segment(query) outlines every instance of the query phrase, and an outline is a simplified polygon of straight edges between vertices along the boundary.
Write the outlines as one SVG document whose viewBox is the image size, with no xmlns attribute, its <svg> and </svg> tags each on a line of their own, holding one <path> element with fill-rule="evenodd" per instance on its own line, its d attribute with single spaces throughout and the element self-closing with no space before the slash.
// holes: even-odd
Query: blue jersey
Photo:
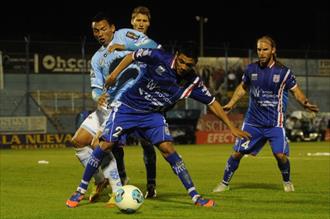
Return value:
<svg viewBox="0 0 330 219">
<path fill-rule="evenodd" d="M 181 78 L 175 71 L 173 67 L 175 59 L 174 55 L 169 54 L 162 50 L 156 49 L 139 49 L 133 53 L 134 60 L 145 63 L 140 66 L 141 72 L 133 85 L 130 89 L 127 89 L 119 99 L 119 101 L 136 111 L 149 112 L 157 112 L 165 111 L 172 107 L 175 103 L 184 98 L 190 97 L 205 104 L 211 104 L 215 99 L 204 85 L 199 76 L 193 73 L 187 75 Z"/>
<path fill-rule="evenodd" d="M 248 65 L 242 79 L 244 84 L 249 88 L 249 107 L 245 119 L 245 123 L 253 126 L 262 127 L 283 127 L 288 98 L 288 91 L 296 86 L 296 80 L 294 75 L 291 70 L 279 63 L 275 63 L 268 67 L 261 67 L 258 62 Z"/>
<path fill-rule="evenodd" d="M 91 62 L 91 87 L 92 89 L 96 88 L 102 90 L 104 87 L 105 81 L 110 72 L 112 72 L 119 63 L 129 52 L 127 51 L 115 51 L 111 53 L 108 52 L 107 48 L 102 46 L 93 56 Z M 140 32 L 132 29 L 120 29 L 114 33 L 113 39 L 109 45 L 118 44 L 124 45 L 127 50 L 134 50 L 137 48 L 155 48 L 159 45 Z M 134 63 L 127 67 L 119 76 L 116 85 L 109 90 L 110 98 L 108 101 L 109 103 L 122 93 L 126 86 L 129 87 L 132 82 L 137 76 L 139 72 L 139 67 Z"/>
</svg>

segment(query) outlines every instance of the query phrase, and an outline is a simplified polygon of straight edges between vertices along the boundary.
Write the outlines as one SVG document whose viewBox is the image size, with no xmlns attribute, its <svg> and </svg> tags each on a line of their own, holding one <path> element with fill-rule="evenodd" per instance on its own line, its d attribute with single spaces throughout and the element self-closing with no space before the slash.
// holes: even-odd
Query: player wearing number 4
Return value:
<svg viewBox="0 0 330 219">
<path fill-rule="evenodd" d="M 268 140 L 282 175 L 284 192 L 294 192 L 294 187 L 290 179 L 289 145 L 286 140 L 284 125 L 285 114 L 286 110 L 289 90 L 291 91 L 298 102 L 305 108 L 313 112 L 318 112 L 318 107 L 309 102 L 297 84 L 295 77 L 291 70 L 284 66 L 276 60 L 276 47 L 275 42 L 270 36 L 263 36 L 257 40 L 257 52 L 259 60 L 247 66 L 247 68 L 243 76 L 241 84 L 237 87 L 229 103 L 223 107 L 225 111 L 230 111 L 241 97 L 248 91 L 249 93 L 249 105 L 242 128 L 242 130 L 249 132 L 252 136 L 250 140 L 241 139 L 237 139 L 234 146 L 234 151 L 227 161 L 222 181 L 213 189 L 213 192 L 221 192 L 229 189 L 229 183 L 234 173 L 238 168 L 241 158 L 246 154 L 256 155 L 260 151 Z"/>
</svg>

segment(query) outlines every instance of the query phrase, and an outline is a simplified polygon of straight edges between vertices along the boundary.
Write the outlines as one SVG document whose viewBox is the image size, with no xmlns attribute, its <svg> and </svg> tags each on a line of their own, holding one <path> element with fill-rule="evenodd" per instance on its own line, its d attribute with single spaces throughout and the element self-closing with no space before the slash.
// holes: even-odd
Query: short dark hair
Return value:
<svg viewBox="0 0 330 219">
<path fill-rule="evenodd" d="M 198 58 L 198 47 L 195 42 L 191 41 L 188 42 L 186 42 L 180 43 L 178 47 L 177 46 L 177 50 L 179 54 L 181 53 L 187 56 L 188 57 L 193 58 L 197 64 Z"/>
<path fill-rule="evenodd" d="M 143 6 L 139 6 L 135 8 L 134 8 L 132 12 L 131 18 L 133 19 L 138 15 L 136 14 L 141 14 L 146 15 L 149 19 L 150 21 L 151 19 L 151 15 L 150 11 L 147 7 Z"/>
<path fill-rule="evenodd" d="M 113 22 L 106 13 L 102 12 L 98 12 L 92 19 L 92 22 L 99 22 L 103 20 L 105 20 L 110 24 L 108 25 L 114 24 Z"/>
</svg>

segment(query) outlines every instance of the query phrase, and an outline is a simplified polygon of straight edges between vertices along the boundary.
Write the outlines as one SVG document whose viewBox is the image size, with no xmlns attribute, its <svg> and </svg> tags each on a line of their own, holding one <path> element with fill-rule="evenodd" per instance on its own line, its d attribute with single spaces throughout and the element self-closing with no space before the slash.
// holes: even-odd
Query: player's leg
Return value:
<svg viewBox="0 0 330 219">
<path fill-rule="evenodd" d="M 222 180 L 213 190 L 213 192 L 221 192 L 229 190 L 229 183 L 235 172 L 237 170 L 241 159 L 244 155 L 242 153 L 234 151 L 228 159 L 225 167 L 223 176 Z"/>
<path fill-rule="evenodd" d="M 76 190 L 71 197 L 67 200 L 66 205 L 71 208 L 73 208 L 77 207 L 79 203 L 83 198 L 87 190 L 88 186 L 89 183 L 93 175 L 98 169 L 104 157 L 108 155 L 113 145 L 113 143 L 109 142 L 101 141 L 99 144 L 93 151 L 85 169 L 82 179 L 79 185 Z"/>
<path fill-rule="evenodd" d="M 227 161 L 224 171 L 223 177 L 221 182 L 219 182 L 217 186 L 213 189 L 213 192 L 222 192 L 228 190 L 229 190 L 229 184 L 235 172 L 238 168 L 242 157 L 246 154 L 251 154 L 255 155 L 259 152 L 266 142 L 266 139 L 263 137 L 262 130 L 259 128 L 254 127 L 249 125 L 245 125 L 243 124 L 242 130 L 249 132 L 252 136 L 251 139 L 236 139 L 236 141 L 234 147 L 233 146 L 234 151 L 231 155 Z"/>
<path fill-rule="evenodd" d="M 88 162 L 80 184 L 75 192 L 66 203 L 67 206 L 72 208 L 77 207 L 79 203 L 82 199 L 87 190 L 88 185 L 90 180 L 92 176 L 97 170 L 101 164 L 102 160 L 108 155 L 112 148 L 114 144 L 113 142 L 117 142 L 120 140 L 120 136 L 124 130 L 124 126 L 120 126 L 125 119 L 125 116 L 120 116 L 120 113 L 113 111 L 110 116 L 106 123 L 105 128 L 100 138 L 102 140 L 99 142 L 97 142 L 96 146 Z"/>
<path fill-rule="evenodd" d="M 158 147 L 161 152 L 163 156 L 170 165 L 171 166 L 173 171 L 179 178 L 186 189 L 192 200 L 196 206 L 212 207 L 215 205 L 215 201 L 210 199 L 206 199 L 202 198 L 200 194 L 197 191 L 186 167 L 185 166 L 184 162 L 180 155 L 176 152 L 171 142 L 170 141 L 166 141 L 161 143 L 160 143 Z"/>
<path fill-rule="evenodd" d="M 112 152 L 116 160 L 117 164 L 117 166 L 119 174 L 121 181 L 122 184 L 125 185 L 128 183 L 128 179 L 125 168 L 124 157 L 124 153 L 123 146 L 118 146 L 113 148 Z"/>
<path fill-rule="evenodd" d="M 194 203 L 198 206 L 212 207 L 216 204 L 213 200 L 207 199 L 202 198 L 197 191 L 181 157 L 175 150 L 172 144 L 173 139 L 170 133 L 165 119 L 162 114 L 158 113 L 154 113 L 143 116 L 145 117 L 140 119 L 140 123 L 143 129 L 143 138 L 150 140 L 152 144 L 157 145 L 163 156 L 170 165 L 175 174 L 177 175 L 186 189 L 188 193 L 191 197 Z"/>
<path fill-rule="evenodd" d="M 147 183 L 147 190 L 145 194 L 145 198 L 154 198 L 157 196 L 156 189 L 156 153 L 153 145 L 149 142 L 143 139 L 140 139 L 141 145 L 143 148 L 144 157 L 144 161 L 146 169 Z"/>
<path fill-rule="evenodd" d="M 273 154 L 277 161 L 278 167 L 282 175 L 283 185 L 285 193 L 286 192 L 292 192 L 294 191 L 294 187 L 291 181 L 290 176 L 290 162 L 288 157 L 289 155 L 289 146 L 287 140 L 286 141 L 285 129 L 280 127 L 276 127 L 272 128 L 268 128 L 266 133 L 269 139 Z"/>
<path fill-rule="evenodd" d="M 97 129 L 99 128 L 99 123 L 97 118 L 96 111 L 91 114 L 86 118 L 71 140 L 71 142 L 74 147 L 76 152 L 76 156 L 80 162 L 83 166 L 84 167 L 86 167 L 88 162 L 89 158 L 93 151 L 90 145 L 95 134 Z M 99 186 L 105 183 L 105 180 L 102 172 L 101 171 L 97 171 L 94 176 L 96 186 Z"/>
</svg>

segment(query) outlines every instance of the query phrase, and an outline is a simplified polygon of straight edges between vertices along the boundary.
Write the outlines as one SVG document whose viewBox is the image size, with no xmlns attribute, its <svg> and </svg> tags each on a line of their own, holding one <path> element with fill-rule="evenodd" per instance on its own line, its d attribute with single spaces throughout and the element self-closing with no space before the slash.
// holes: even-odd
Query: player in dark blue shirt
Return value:
<svg viewBox="0 0 330 219">
<path fill-rule="evenodd" d="M 272 150 L 277 162 L 280 170 L 282 174 L 284 191 L 289 193 L 295 190 L 290 178 L 289 146 L 286 139 L 284 126 L 285 122 L 285 114 L 287 106 L 288 96 L 289 89 L 296 99 L 304 108 L 314 112 L 318 112 L 318 107 L 310 103 L 302 91 L 297 84 L 295 77 L 291 70 L 280 63 L 276 59 L 276 47 L 275 42 L 270 36 L 263 36 L 257 40 L 257 52 L 259 61 L 248 65 L 246 70 L 243 76 L 241 84 L 236 89 L 232 98 L 227 105 L 224 106 L 224 110 L 230 111 L 241 97 L 247 92 L 249 92 L 249 105 L 242 128 L 251 134 L 252 138 L 248 140 L 244 139 L 237 139 L 234 146 L 234 151 L 227 162 L 222 181 L 213 189 L 213 192 L 221 192 L 229 189 L 228 185 L 234 173 L 238 167 L 240 161 L 244 154 L 249 154 L 256 155 L 269 140 Z"/>
<path fill-rule="evenodd" d="M 172 144 L 173 139 L 169 131 L 163 112 L 174 106 L 179 100 L 190 97 L 209 106 L 210 110 L 227 125 L 234 135 L 240 138 L 249 138 L 249 134 L 236 128 L 230 121 L 220 105 L 210 93 L 201 80 L 193 71 L 197 61 L 197 52 L 186 47 L 182 47 L 182 50 L 175 55 L 169 54 L 162 50 L 156 49 L 140 49 L 131 54 L 127 55 L 110 75 L 107 80 L 106 85 L 115 85 L 117 76 L 127 66 L 135 60 L 143 63 L 141 71 L 134 84 L 121 95 L 112 105 L 113 109 L 107 122 L 104 130 L 90 159 L 82 180 L 76 191 L 69 200 L 78 204 L 83 197 L 92 176 L 100 164 L 107 151 L 112 149 L 113 145 L 120 140 L 122 136 L 133 131 L 138 131 L 144 138 L 149 140 L 158 147 L 166 161 L 170 164 L 174 172 L 180 179 L 196 206 L 213 207 L 216 203 L 210 199 L 205 199 L 200 196 L 196 189 L 181 157 L 176 151 Z"/>
</svg>

